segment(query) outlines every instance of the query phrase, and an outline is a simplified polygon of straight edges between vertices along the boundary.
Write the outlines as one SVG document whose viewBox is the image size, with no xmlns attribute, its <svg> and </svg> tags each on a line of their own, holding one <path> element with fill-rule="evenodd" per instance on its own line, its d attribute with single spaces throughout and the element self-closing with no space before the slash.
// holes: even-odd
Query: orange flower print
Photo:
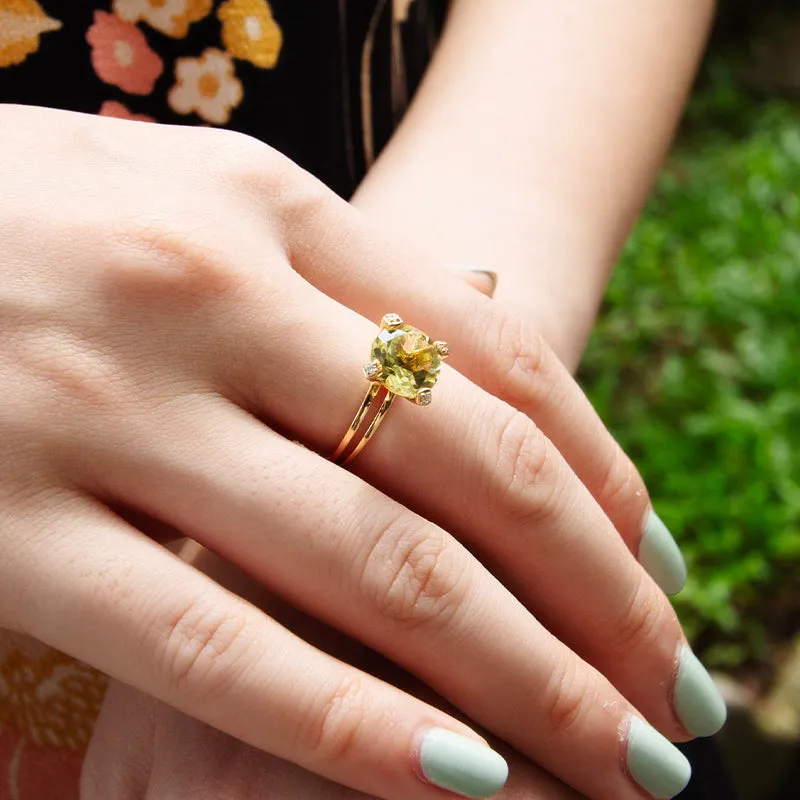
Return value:
<svg viewBox="0 0 800 800">
<path fill-rule="evenodd" d="M 266 69 L 275 67 L 281 50 L 283 38 L 281 30 L 273 17 L 269 4 L 263 0 L 227 0 L 218 8 L 217 15 L 222 24 L 222 41 L 227 51 L 235 58 L 249 61 L 258 67 Z"/>
<path fill-rule="evenodd" d="M 191 24 L 204 18 L 211 13 L 213 0 L 114 0 L 113 11 L 120 18 L 132 23 L 143 21 L 165 35 L 175 38 L 185 38 Z"/>
<path fill-rule="evenodd" d="M 104 696 L 107 678 L 89 667 L 32 639 L 0 629 L 0 800 L 78 800 L 81 766 Z"/>
<path fill-rule="evenodd" d="M 111 117 L 129 120 L 149 122 L 157 122 L 154 118 L 148 115 L 132 113 L 128 110 L 126 106 L 119 102 L 110 100 L 103 103 L 98 113 L 101 116 Z"/>
<path fill-rule="evenodd" d="M 31 656 L 20 650 L 9 651 L 0 662 L 0 724 L 9 726 L 40 747 L 53 747 L 82 752 L 87 746 L 104 697 L 107 679 L 88 666 L 54 650 L 47 649 L 41 656 Z"/>
<path fill-rule="evenodd" d="M 0 726 L 0 798 L 6 800 L 80 800 L 80 776 L 84 752 L 55 747 L 51 745 L 40 746 L 9 726 Z"/>
<path fill-rule="evenodd" d="M 119 19 L 113 15 L 97 10 L 94 15 L 94 23 L 87 32 L 86 38 L 92 49 L 91 60 L 98 77 L 106 83 L 117 86 L 126 92 L 137 95 L 147 95 L 152 92 L 156 80 L 163 73 L 163 63 L 159 56 L 150 49 L 142 32 L 132 24 Z"/>
<path fill-rule="evenodd" d="M 176 83 L 167 96 L 169 104 L 178 114 L 188 114 L 195 112 L 202 118 L 211 123 L 222 125 L 228 122 L 231 110 L 241 102 L 243 97 L 242 85 L 236 77 L 232 60 L 228 54 L 215 48 L 207 48 L 201 58 L 177 58 L 175 69 Z"/>
<path fill-rule="evenodd" d="M 20 63 L 39 49 L 39 40 L 42 33 L 58 30 L 61 26 L 60 22 L 47 16 L 38 3 L 34 0 L 0 0 L 0 67 L 12 66 Z"/>
</svg>

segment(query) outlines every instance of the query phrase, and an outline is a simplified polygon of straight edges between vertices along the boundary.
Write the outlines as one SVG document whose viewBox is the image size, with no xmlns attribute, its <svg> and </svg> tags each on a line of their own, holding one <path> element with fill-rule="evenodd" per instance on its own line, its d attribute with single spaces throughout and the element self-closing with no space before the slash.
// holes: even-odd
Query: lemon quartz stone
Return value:
<svg viewBox="0 0 800 800">
<path fill-rule="evenodd" d="M 441 358 L 432 341 L 426 334 L 411 326 L 404 324 L 381 330 L 372 345 L 371 357 L 381 364 L 381 374 L 375 379 L 391 392 L 410 399 L 414 399 L 420 389 L 433 387 L 437 380 L 441 365 Z"/>
</svg>

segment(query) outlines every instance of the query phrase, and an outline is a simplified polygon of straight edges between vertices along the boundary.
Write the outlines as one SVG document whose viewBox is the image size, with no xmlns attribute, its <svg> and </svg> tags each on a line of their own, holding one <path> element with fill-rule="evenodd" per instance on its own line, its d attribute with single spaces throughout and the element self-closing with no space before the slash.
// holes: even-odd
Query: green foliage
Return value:
<svg viewBox="0 0 800 800">
<path fill-rule="evenodd" d="M 729 65 L 719 58 L 708 66 L 704 80 L 690 103 L 683 134 L 615 274 L 601 318 L 587 352 L 581 378 L 599 412 L 643 473 L 659 513 L 677 536 L 689 563 L 691 579 L 675 603 L 690 635 L 712 665 L 731 667 L 747 659 L 762 660 L 782 634 L 780 627 L 800 619 L 800 107 L 780 100 L 756 100 L 738 89 Z"/>
</svg>

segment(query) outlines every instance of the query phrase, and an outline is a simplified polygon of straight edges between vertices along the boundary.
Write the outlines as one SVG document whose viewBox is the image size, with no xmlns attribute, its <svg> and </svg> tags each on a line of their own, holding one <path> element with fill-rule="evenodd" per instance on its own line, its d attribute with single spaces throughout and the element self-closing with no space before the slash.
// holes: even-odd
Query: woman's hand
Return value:
<svg viewBox="0 0 800 800">
<path fill-rule="evenodd" d="M 634 559 L 649 506 L 641 481 L 539 337 L 462 282 L 382 240 L 355 211 L 283 157 L 253 140 L 226 132 L 139 124 L 29 108 L 1 108 L 3 159 L 0 169 L 0 379 L 4 388 L 0 424 L 5 456 L 0 469 L 0 625 L 31 634 L 258 748 L 367 793 L 386 798 L 437 797 L 437 782 L 464 793 L 488 794 L 502 783 L 502 765 L 469 729 L 449 716 L 315 649 L 145 536 L 131 521 L 141 514 L 172 526 L 245 569 L 301 608 L 349 633 L 408 669 L 485 727 L 591 798 L 637 798 L 637 781 L 658 797 L 676 792 L 688 778 L 682 756 L 642 721 L 635 706 L 669 737 L 709 732 L 722 722 L 707 677 L 691 658 L 669 602 Z M 429 410 L 400 404 L 356 465 L 369 484 L 295 442 L 328 454 L 344 432 L 365 388 L 359 373 L 376 328 L 355 311 L 374 317 L 392 310 L 450 342 L 461 373 L 446 369 Z M 519 600 L 470 554 L 478 551 Z"/>
</svg>

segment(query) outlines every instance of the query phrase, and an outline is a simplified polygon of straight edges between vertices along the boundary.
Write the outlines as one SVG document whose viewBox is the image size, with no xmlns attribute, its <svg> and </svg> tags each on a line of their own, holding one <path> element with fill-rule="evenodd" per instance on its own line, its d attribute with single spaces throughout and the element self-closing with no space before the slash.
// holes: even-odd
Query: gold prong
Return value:
<svg viewBox="0 0 800 800">
<path fill-rule="evenodd" d="M 380 375 L 382 370 L 380 361 L 374 359 L 363 366 L 363 371 L 366 378 L 371 381 L 376 381 Z"/>
<path fill-rule="evenodd" d="M 430 404 L 432 400 L 432 394 L 430 388 L 421 388 L 417 393 L 414 398 L 414 402 L 418 405 L 426 406 Z"/>
<path fill-rule="evenodd" d="M 403 324 L 403 320 L 398 314 L 392 313 L 384 315 L 381 321 L 381 329 L 388 329 L 395 328 Z"/>
<path fill-rule="evenodd" d="M 438 354 L 442 359 L 446 359 L 449 355 L 449 347 L 447 343 L 443 341 L 434 341 L 433 346 Z"/>
</svg>

